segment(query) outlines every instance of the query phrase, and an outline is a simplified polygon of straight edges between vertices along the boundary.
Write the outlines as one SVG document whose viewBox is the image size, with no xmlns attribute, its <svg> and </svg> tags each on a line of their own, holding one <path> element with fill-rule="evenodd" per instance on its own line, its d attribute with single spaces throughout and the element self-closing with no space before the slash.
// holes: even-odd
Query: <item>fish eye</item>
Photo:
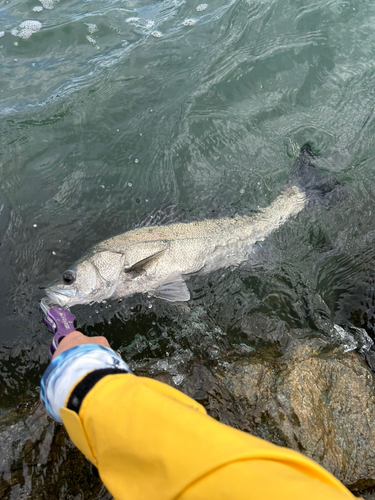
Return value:
<svg viewBox="0 0 375 500">
<path fill-rule="evenodd" d="M 71 271 L 67 271 L 63 274 L 62 278 L 64 282 L 64 283 L 68 284 L 72 284 L 75 280 L 75 273 Z"/>
</svg>

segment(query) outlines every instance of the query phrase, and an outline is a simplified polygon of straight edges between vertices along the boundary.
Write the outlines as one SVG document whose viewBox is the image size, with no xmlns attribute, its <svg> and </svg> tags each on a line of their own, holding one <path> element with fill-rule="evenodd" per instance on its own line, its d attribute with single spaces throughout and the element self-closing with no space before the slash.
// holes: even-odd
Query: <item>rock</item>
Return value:
<svg viewBox="0 0 375 500">
<path fill-rule="evenodd" d="M 34 500 L 55 499 L 93 500 L 97 499 L 108 500 L 112 498 L 103 486 L 101 481 L 90 472 L 90 465 L 83 455 L 75 447 L 70 440 L 62 425 L 57 424 L 48 417 L 40 401 L 28 410 L 24 409 L 16 415 L 10 415 L 1 422 L 0 435 L 1 456 L 0 461 L 0 498 L 21 500 L 30 498 Z"/>
<path fill-rule="evenodd" d="M 329 348 L 323 341 L 316 339 L 302 345 L 298 345 L 279 358 L 261 358 L 256 355 L 238 361 L 224 362 L 210 369 L 204 366 L 195 366 L 180 388 L 203 403 L 211 415 L 223 422 L 280 445 L 297 450 L 316 461 L 332 473 L 353 491 L 361 491 L 375 486 L 375 383 L 373 375 L 360 356 L 356 352 L 342 353 L 338 348 Z"/>
<path fill-rule="evenodd" d="M 175 386 L 203 404 L 214 418 L 277 444 L 297 450 L 321 464 L 353 491 L 359 492 L 367 499 L 374 499 L 375 482 L 375 383 L 373 374 L 360 355 L 354 351 L 347 352 L 309 334 L 301 332 L 289 336 L 285 342 L 286 350 L 282 354 L 273 341 L 256 349 L 240 344 L 232 351 L 228 350 L 225 338 L 216 334 L 217 345 L 212 343 L 211 333 L 203 356 L 183 355 L 181 350 L 165 358 L 133 362 L 132 367 L 137 374 L 153 377 Z M 52 498 L 80 500 L 89 499 L 107 500 L 111 497 L 97 478 L 92 475 L 88 462 L 70 441 L 63 427 L 50 420 L 39 402 L 33 408 L 24 410 L 16 416 L 10 415 L 0 423 L 0 445 L 2 449 L 0 468 L 0 499 L 20 498 L 46 499 Z M 204 332 L 199 332 L 200 337 L 204 342 Z"/>
</svg>

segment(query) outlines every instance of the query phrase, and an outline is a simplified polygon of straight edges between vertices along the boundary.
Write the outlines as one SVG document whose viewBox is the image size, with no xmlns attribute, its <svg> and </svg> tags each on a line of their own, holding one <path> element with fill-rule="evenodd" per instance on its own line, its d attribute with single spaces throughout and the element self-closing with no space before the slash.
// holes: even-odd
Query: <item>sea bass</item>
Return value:
<svg viewBox="0 0 375 500">
<path fill-rule="evenodd" d="M 232 218 L 208 219 L 196 222 L 137 228 L 106 240 L 96 245 L 73 266 L 63 273 L 62 277 L 47 288 L 46 293 L 53 302 L 61 306 L 69 307 L 78 304 L 97 302 L 110 298 L 122 298 L 138 293 L 146 293 L 172 302 L 190 300 L 190 293 L 185 281 L 188 276 L 196 273 L 205 274 L 221 268 L 238 265 L 249 258 L 256 243 L 262 242 L 289 219 L 295 216 L 311 203 L 319 203 L 326 206 L 342 197 L 342 187 L 338 181 L 317 170 L 314 164 L 316 158 L 309 145 L 304 145 L 295 163 L 288 186 L 270 205 L 251 217 L 238 215 Z"/>
</svg>

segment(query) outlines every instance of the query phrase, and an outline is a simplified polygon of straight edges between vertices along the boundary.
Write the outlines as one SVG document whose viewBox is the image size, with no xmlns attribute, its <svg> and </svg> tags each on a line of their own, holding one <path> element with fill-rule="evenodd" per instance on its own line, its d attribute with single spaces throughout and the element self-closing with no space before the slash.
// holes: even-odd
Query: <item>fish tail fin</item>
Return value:
<svg viewBox="0 0 375 500">
<path fill-rule="evenodd" d="M 337 178 L 322 171 L 317 169 L 318 158 L 313 152 L 310 145 L 306 143 L 301 149 L 290 175 L 290 182 L 303 190 L 307 197 L 309 204 L 317 205 L 322 205 L 327 207 L 333 205 L 346 198 L 347 193 L 344 187 Z"/>
</svg>

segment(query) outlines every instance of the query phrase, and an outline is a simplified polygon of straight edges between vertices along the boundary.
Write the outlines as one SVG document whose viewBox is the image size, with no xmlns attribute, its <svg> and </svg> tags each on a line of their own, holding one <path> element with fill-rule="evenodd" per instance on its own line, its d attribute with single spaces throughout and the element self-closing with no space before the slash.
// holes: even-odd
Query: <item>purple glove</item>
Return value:
<svg viewBox="0 0 375 500">
<path fill-rule="evenodd" d="M 75 316 L 67 309 L 56 306 L 49 306 L 44 299 L 41 302 L 41 308 L 45 315 L 43 319 L 54 335 L 49 350 L 51 360 L 59 344 L 64 337 L 75 330 L 74 323 Z"/>
</svg>

